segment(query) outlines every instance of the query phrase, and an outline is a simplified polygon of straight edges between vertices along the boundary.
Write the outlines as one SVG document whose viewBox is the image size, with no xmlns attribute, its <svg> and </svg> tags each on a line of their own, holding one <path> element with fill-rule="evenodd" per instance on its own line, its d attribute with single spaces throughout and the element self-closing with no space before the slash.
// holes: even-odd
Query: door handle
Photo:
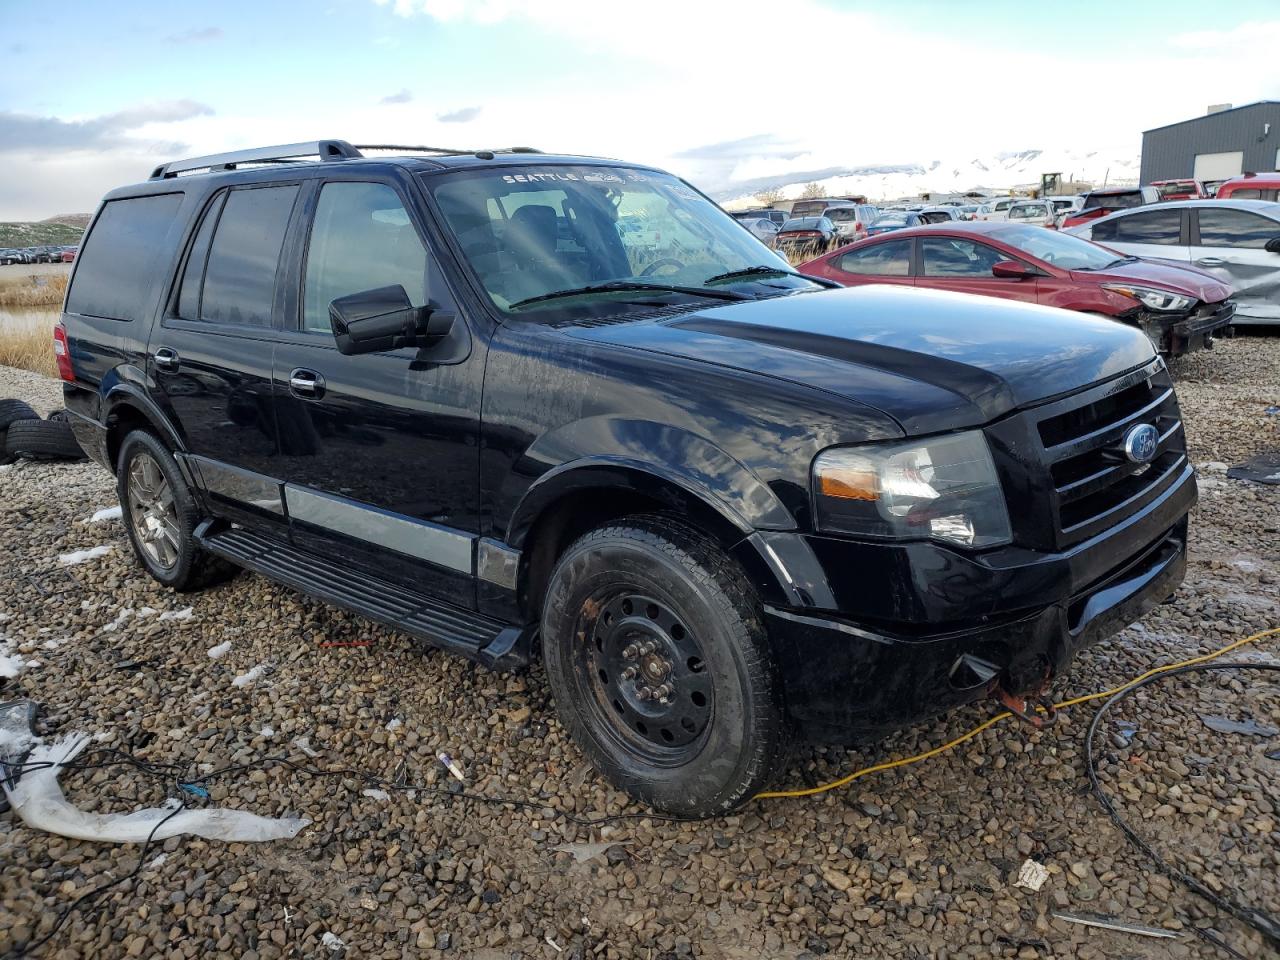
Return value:
<svg viewBox="0 0 1280 960">
<path fill-rule="evenodd" d="M 166 372 L 176 372 L 180 366 L 180 356 L 173 350 L 167 347 L 163 347 L 156 350 L 153 356 L 153 360 L 157 368 Z"/>
<path fill-rule="evenodd" d="M 303 368 L 297 368 L 291 372 L 289 382 L 290 390 L 295 395 L 307 399 L 318 399 L 323 395 L 325 387 L 324 378 L 317 372 Z"/>
<path fill-rule="evenodd" d="M 1195 261 L 1197 265 L 1204 266 L 1222 266 L 1226 263 L 1223 259 L 1214 257 L 1206 257 Z"/>
</svg>

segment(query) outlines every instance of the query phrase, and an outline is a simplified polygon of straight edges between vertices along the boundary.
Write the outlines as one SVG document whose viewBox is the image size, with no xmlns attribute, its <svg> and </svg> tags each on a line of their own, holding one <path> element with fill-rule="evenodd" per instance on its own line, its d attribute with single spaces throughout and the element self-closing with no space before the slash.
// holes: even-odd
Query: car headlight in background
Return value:
<svg viewBox="0 0 1280 960">
<path fill-rule="evenodd" d="M 1104 289 L 1138 301 L 1151 310 L 1165 312 L 1174 312 L 1188 310 L 1196 301 L 1192 298 L 1166 291 L 1127 284 L 1102 284 Z"/>
<path fill-rule="evenodd" d="M 933 539 L 968 547 L 985 547 L 1010 542 L 1011 532 L 1006 505 L 985 437 L 978 430 L 921 441 L 834 448 L 817 455 L 811 471 L 819 530 L 888 539 Z"/>
</svg>

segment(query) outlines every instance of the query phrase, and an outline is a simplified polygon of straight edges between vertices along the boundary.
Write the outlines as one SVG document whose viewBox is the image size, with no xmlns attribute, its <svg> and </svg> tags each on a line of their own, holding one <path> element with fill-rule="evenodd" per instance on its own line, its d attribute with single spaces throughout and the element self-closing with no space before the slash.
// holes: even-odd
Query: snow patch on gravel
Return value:
<svg viewBox="0 0 1280 960">
<path fill-rule="evenodd" d="M 232 645 L 231 641 L 227 640 L 222 643 L 208 649 L 207 653 L 210 658 L 215 659 L 220 659 L 230 652 Z"/>
<path fill-rule="evenodd" d="M 161 613 L 159 619 L 162 621 L 172 621 L 170 620 L 183 621 L 190 620 L 193 616 L 193 607 L 187 607 L 176 611 L 168 611 Z"/>
<path fill-rule="evenodd" d="M 376 800 L 385 801 L 389 800 L 390 796 L 388 792 L 381 789 L 370 788 L 362 791 L 362 795 Z"/>
<path fill-rule="evenodd" d="M 259 664 L 245 673 L 236 676 L 232 681 L 232 685 L 236 687 L 244 687 L 258 680 L 268 670 L 268 664 Z"/>
<path fill-rule="evenodd" d="M 77 565 L 104 556 L 112 551 L 112 547 L 108 545 L 101 545 L 90 548 L 59 555 L 58 562 L 63 565 Z"/>
<path fill-rule="evenodd" d="M 11 679 L 15 678 L 26 669 L 40 665 L 37 661 L 28 661 L 16 652 L 13 642 L 0 636 L 0 678 Z"/>
<path fill-rule="evenodd" d="M 134 615 L 134 610 L 131 608 L 124 608 L 118 613 L 113 621 L 102 628 L 104 632 L 113 632 L 118 630 L 128 619 Z"/>
<path fill-rule="evenodd" d="M 114 520 L 121 519 L 122 515 L 122 507 L 118 505 L 115 506 L 98 509 L 85 523 L 99 523 Z"/>
<path fill-rule="evenodd" d="M 326 931 L 321 938 L 322 945 L 332 951 L 337 951 L 345 948 L 345 942 L 332 932 Z"/>
<path fill-rule="evenodd" d="M 385 729 L 388 731 L 394 731 L 400 728 L 403 724 L 402 720 L 398 718 L 394 718 L 386 724 Z"/>
</svg>

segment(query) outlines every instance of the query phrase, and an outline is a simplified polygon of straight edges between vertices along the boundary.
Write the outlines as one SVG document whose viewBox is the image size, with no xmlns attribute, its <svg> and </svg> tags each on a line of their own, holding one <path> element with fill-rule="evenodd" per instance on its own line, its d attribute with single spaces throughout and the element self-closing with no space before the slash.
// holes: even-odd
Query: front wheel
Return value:
<svg viewBox="0 0 1280 960">
<path fill-rule="evenodd" d="M 541 628 L 544 657 L 559 716 L 585 754 L 610 781 L 634 797 L 662 811 L 700 818 L 732 811 L 764 787 L 786 762 L 788 739 L 780 683 L 761 620 L 758 600 L 739 567 L 712 540 L 666 516 L 639 516 L 593 530 L 571 545 L 558 562 L 548 588 Z"/>
</svg>

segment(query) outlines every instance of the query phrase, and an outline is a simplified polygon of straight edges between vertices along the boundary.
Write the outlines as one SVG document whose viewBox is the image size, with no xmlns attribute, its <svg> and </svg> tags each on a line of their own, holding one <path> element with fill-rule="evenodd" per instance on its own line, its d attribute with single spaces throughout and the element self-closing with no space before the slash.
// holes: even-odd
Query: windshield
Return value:
<svg viewBox="0 0 1280 960">
<path fill-rule="evenodd" d="M 777 276 L 759 272 L 706 287 L 719 292 L 740 285 L 758 297 L 795 289 L 818 290 L 818 285 L 793 275 L 789 266 L 717 206 L 675 177 L 654 171 L 611 166 L 552 164 L 462 171 L 424 178 L 465 258 L 495 306 L 504 311 L 592 309 L 591 303 L 607 302 L 611 308 L 640 301 L 652 308 L 654 297 L 694 299 L 709 279 L 753 267 L 778 268 Z M 517 305 L 562 292 L 567 296 Z M 655 293 L 634 289 L 639 284 L 653 285 Z M 581 289 L 612 284 L 614 289 Z"/>
<path fill-rule="evenodd" d="M 1033 226 L 1013 226 L 996 233 L 998 239 L 1031 257 L 1067 270 L 1096 270 L 1112 265 L 1119 259 L 1115 253 L 1082 238 Z"/>
<path fill-rule="evenodd" d="M 1010 220 L 1023 219 L 1039 218 L 1047 215 L 1045 206 L 1041 204 L 1022 204 L 1011 206 L 1008 215 Z"/>
<path fill-rule="evenodd" d="M 907 223 L 908 218 L 904 214 L 898 213 L 882 215 L 873 222 L 873 226 L 894 225 L 903 225 Z"/>
<path fill-rule="evenodd" d="M 857 219 L 857 209 L 853 207 L 846 208 L 827 208 L 824 215 L 833 222 L 843 222 L 852 221 Z"/>
<path fill-rule="evenodd" d="M 1125 209 L 1144 205 L 1143 195 L 1138 191 L 1131 192 L 1098 194 L 1089 194 L 1084 204 L 1084 209 L 1095 209 L 1114 210 Z"/>
<path fill-rule="evenodd" d="M 1172 195 L 1176 195 L 1196 192 L 1196 187 L 1194 181 L 1166 181 L 1166 182 L 1155 184 L 1157 190 L 1160 196 L 1166 198 Z"/>
<path fill-rule="evenodd" d="M 783 225 L 782 231 L 808 230 L 818 230 L 822 228 L 824 217 L 805 217 L 787 220 Z"/>
</svg>

